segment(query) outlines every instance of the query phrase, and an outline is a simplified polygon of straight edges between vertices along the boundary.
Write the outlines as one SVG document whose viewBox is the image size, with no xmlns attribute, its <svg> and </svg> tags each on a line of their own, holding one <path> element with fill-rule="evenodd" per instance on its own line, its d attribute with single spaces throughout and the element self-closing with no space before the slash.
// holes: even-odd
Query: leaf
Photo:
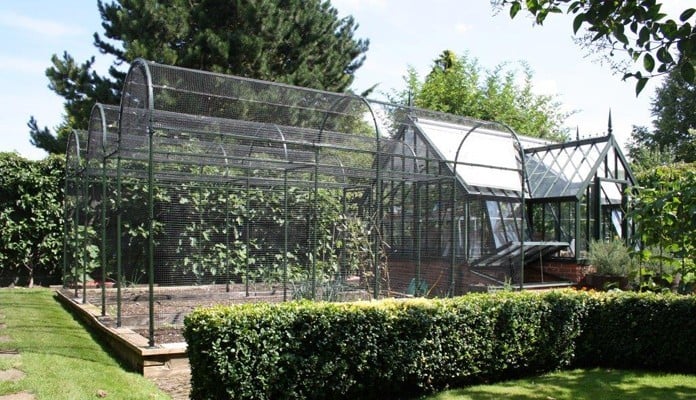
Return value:
<svg viewBox="0 0 696 400">
<path fill-rule="evenodd" d="M 692 8 L 691 8 L 684 10 L 680 16 L 680 20 L 683 22 L 687 21 L 690 18 L 696 13 L 696 9 Z"/>
<path fill-rule="evenodd" d="M 642 78 L 639 78 L 637 83 L 636 86 L 636 96 L 638 96 L 644 88 L 648 80 L 648 78 L 644 77 L 640 77 Z"/>
<path fill-rule="evenodd" d="M 645 53 L 643 59 L 643 65 L 645 70 L 649 72 L 652 72 L 655 66 L 655 62 L 654 59 L 650 53 Z"/>
<path fill-rule="evenodd" d="M 518 2 L 520 1 L 516 1 L 512 3 L 510 9 L 510 18 L 514 19 L 515 17 L 521 9 L 521 4 Z"/>
<path fill-rule="evenodd" d="M 585 15 L 583 14 L 578 14 L 574 19 L 573 24 L 573 28 L 574 34 L 578 34 L 577 33 L 581 26 L 584 21 L 585 23 Z"/>
<path fill-rule="evenodd" d="M 665 47 L 660 47 L 657 52 L 657 58 L 660 62 L 665 63 L 669 63 L 673 62 L 673 57 Z"/>
<path fill-rule="evenodd" d="M 637 43 L 639 46 L 643 46 L 643 44 L 648 42 L 650 38 L 650 30 L 646 27 L 645 26 L 640 29 L 639 36 Z"/>
<path fill-rule="evenodd" d="M 614 32 L 614 37 L 620 42 L 625 45 L 629 44 L 628 43 L 628 39 L 626 35 L 625 35 L 621 25 L 621 29 L 616 29 Z"/>
</svg>

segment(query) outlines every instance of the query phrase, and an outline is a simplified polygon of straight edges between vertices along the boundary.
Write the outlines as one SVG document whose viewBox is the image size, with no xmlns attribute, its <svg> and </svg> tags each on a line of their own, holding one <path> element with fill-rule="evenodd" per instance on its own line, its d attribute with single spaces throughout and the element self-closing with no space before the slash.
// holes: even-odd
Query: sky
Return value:
<svg viewBox="0 0 696 400">
<path fill-rule="evenodd" d="M 370 39 L 370 47 L 364 64 L 357 72 L 352 88 L 357 94 L 378 83 L 374 97 L 405 88 L 403 77 L 410 65 L 423 77 L 430 71 L 434 60 L 444 49 L 475 58 L 483 69 L 492 69 L 503 62 L 515 68 L 524 60 L 534 72 L 533 86 L 536 93 L 555 96 L 566 111 L 575 111 L 563 124 L 574 133 L 578 129 L 582 138 L 606 133 L 609 109 L 611 109 L 614 134 L 623 146 L 628 139 L 633 125 L 651 126 L 650 103 L 659 80 L 650 81 L 639 97 L 635 96 L 635 81 L 625 81 L 574 43 L 572 37 L 572 17 L 552 14 L 542 26 L 535 26 L 531 19 L 521 14 L 512 21 L 505 11 L 495 16 L 488 0 L 332 0 L 341 17 L 352 15 L 359 25 L 355 37 Z M 105 74 L 113 59 L 98 53 L 93 44 L 93 33 L 104 35 L 96 3 L 84 0 L 28 0 L 20 1 L 0 0 L 0 102 L 0 151 L 14 151 L 27 158 L 38 159 L 45 157 L 46 153 L 30 144 L 29 131 L 26 124 L 33 115 L 41 127 L 53 128 L 60 124 L 64 114 L 63 99 L 49 89 L 45 71 L 51 64 L 51 56 L 66 51 L 81 63 L 95 55 L 97 72 Z M 696 0 L 666 0 L 662 10 L 678 15 L 680 11 L 695 4 Z"/>
</svg>

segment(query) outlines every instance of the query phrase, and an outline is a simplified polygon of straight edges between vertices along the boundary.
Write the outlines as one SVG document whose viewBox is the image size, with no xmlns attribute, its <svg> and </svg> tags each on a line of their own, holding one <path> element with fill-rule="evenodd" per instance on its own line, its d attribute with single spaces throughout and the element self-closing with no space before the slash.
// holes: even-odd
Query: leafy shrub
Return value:
<svg viewBox="0 0 696 400">
<path fill-rule="evenodd" d="M 696 296 L 681 296 L 670 294 L 638 293 L 624 292 L 588 297 L 587 316 L 582 322 L 582 332 L 577 345 L 577 364 L 581 366 L 596 366 L 620 368 L 636 368 L 687 373 L 696 373 L 696 318 Z"/>
<path fill-rule="evenodd" d="M 612 238 L 611 240 L 603 241 L 591 241 L 590 246 L 589 261 L 596 269 L 598 274 L 616 276 L 626 276 L 629 272 L 631 261 L 630 255 L 628 249 L 620 238 Z"/>
<path fill-rule="evenodd" d="M 184 335 L 187 339 L 192 372 L 192 399 L 297 399 L 398 398 L 481 381 L 499 380 L 522 374 L 531 374 L 571 366 L 629 368 L 639 368 L 688 373 L 696 373 L 696 297 L 645 293 L 592 293 L 565 291 L 544 294 L 500 292 L 494 295 L 474 294 L 452 299 L 366 302 L 362 303 L 331 303 L 293 302 L 275 305 L 252 304 L 196 310 L 186 318 Z"/>
<path fill-rule="evenodd" d="M 192 397 L 202 399 L 233 398 L 237 399 L 292 398 L 389 398 L 412 395 L 483 380 L 551 370 L 569 365 L 575 353 L 574 346 L 579 333 L 586 295 L 565 292 L 542 295 L 527 293 L 508 293 L 471 295 L 452 299 L 367 302 L 363 303 L 327 303 L 293 302 L 276 305 L 255 304 L 197 310 L 186 318 L 184 335 L 187 340 L 192 372 Z"/>
<path fill-rule="evenodd" d="M 19 283 L 31 286 L 35 278 L 41 285 L 59 282 L 63 243 L 63 178 L 65 166 L 63 157 L 53 156 L 40 161 L 29 161 L 14 153 L 0 153 L 0 224 L 3 230 L 0 236 L 0 276 L 5 283 Z"/>
</svg>

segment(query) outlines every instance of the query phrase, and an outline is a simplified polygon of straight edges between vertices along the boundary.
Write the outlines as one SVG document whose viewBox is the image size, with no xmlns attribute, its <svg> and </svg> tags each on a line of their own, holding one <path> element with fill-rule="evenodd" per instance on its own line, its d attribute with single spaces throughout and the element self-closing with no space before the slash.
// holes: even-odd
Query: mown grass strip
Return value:
<svg viewBox="0 0 696 400">
<path fill-rule="evenodd" d="M 126 371 L 96 340 L 87 329 L 54 299 L 52 291 L 45 289 L 0 289 L 0 323 L 6 324 L 2 334 L 10 337 L 9 341 L 0 343 L 0 352 L 17 349 L 19 356 L 0 358 L 0 369 L 16 368 L 26 373 L 26 377 L 18 382 L 0 382 L 0 395 L 26 391 L 33 393 L 37 399 L 68 400 L 97 398 L 99 394 L 106 398 L 119 399 L 169 399 L 168 395 L 160 391 L 153 383 L 136 373 Z"/>
<path fill-rule="evenodd" d="M 619 400 L 630 399 L 653 400 L 669 399 L 676 400 L 696 399 L 696 376 L 691 375 L 669 374 L 649 372 L 597 369 L 585 370 L 578 369 L 547 374 L 541 376 L 489 385 L 480 385 L 446 391 L 423 399 L 428 400 L 530 400 L 534 399 L 551 400 Z"/>
</svg>

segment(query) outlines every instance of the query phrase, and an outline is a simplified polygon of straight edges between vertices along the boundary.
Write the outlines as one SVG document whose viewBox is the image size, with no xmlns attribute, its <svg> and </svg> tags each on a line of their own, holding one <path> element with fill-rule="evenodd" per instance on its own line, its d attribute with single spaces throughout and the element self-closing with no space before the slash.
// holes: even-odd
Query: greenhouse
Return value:
<svg viewBox="0 0 696 400">
<path fill-rule="evenodd" d="M 557 143 L 518 135 L 505 125 L 379 102 L 348 94 L 337 94 L 136 60 L 127 73 L 120 106 L 95 104 L 87 132 L 77 132 L 69 139 L 66 176 L 65 287 L 77 297 L 102 305 L 102 315 L 114 315 L 116 325 L 142 326 L 145 319 L 151 344 L 158 326 L 181 326 L 182 316 L 194 306 L 211 302 L 282 301 L 299 298 L 347 300 L 400 296 L 452 296 L 480 288 L 511 284 L 522 288 L 575 283 L 572 271 L 584 262 L 590 239 L 627 235 L 625 188 L 635 183 L 622 152 L 612 136 Z M 185 309 L 171 309 L 165 301 L 174 297 L 188 301 Z M 136 305 L 147 304 L 145 315 Z M 90 281 L 100 289 L 88 291 Z M 205 301 L 192 292 L 204 293 Z"/>
</svg>

